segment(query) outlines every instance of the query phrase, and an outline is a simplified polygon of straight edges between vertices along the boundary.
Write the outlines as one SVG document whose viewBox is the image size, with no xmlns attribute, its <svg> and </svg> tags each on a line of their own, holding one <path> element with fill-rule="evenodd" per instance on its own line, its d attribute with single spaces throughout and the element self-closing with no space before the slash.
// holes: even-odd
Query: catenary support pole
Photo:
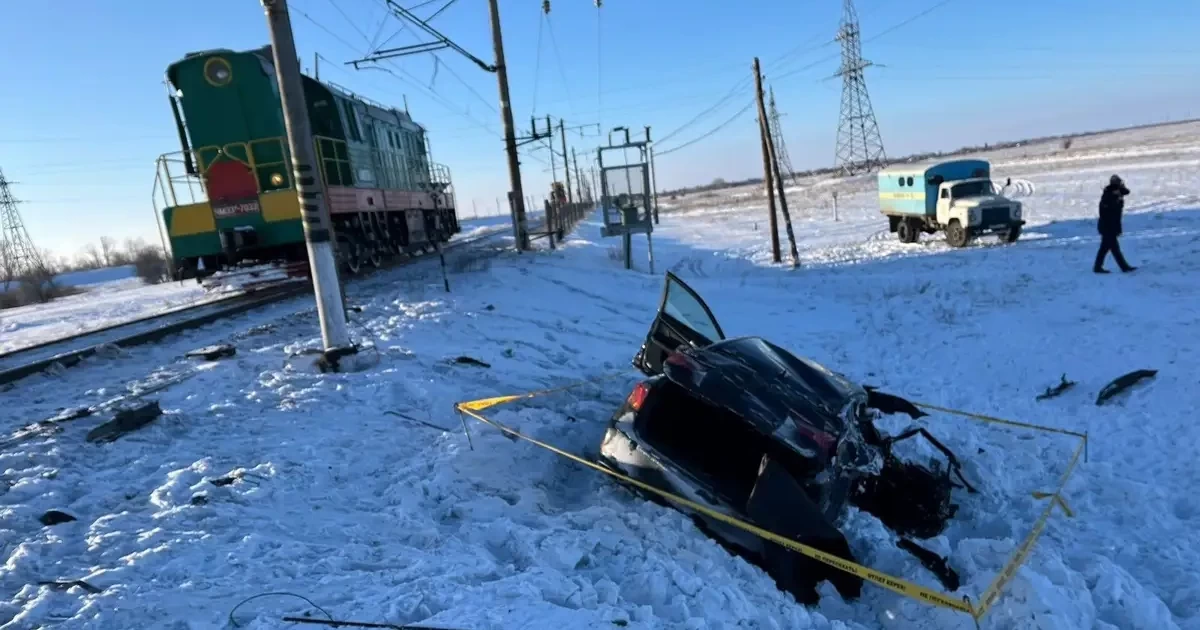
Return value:
<svg viewBox="0 0 1200 630">
<path fill-rule="evenodd" d="M 582 181 L 578 165 L 577 156 L 573 146 L 571 150 L 572 161 L 574 168 L 576 179 L 576 200 L 580 202 L 584 201 Z"/>
<path fill-rule="evenodd" d="M 495 53 L 495 61 L 500 103 L 510 182 L 513 218 L 517 252 L 529 249 L 529 242 L 526 221 L 525 203 L 513 120 L 498 4 L 498 0 L 489 0 L 492 35 Z"/>
<path fill-rule="evenodd" d="M 766 115 L 759 60 L 756 56 L 753 63 L 757 103 L 759 115 L 761 143 L 762 147 L 765 184 L 768 204 L 770 237 L 772 249 L 773 260 L 776 264 L 782 261 L 778 232 L 776 208 L 775 204 L 773 174 L 767 132 Z"/>
<path fill-rule="evenodd" d="M 333 247 L 331 223 L 316 170 L 310 125 L 286 0 L 262 0 L 270 30 L 272 48 L 292 165 L 294 183 L 299 197 L 303 230 L 306 242 L 322 337 L 327 357 L 336 364 L 336 356 L 352 352 Z"/>
<path fill-rule="evenodd" d="M 567 147 L 565 135 L 565 122 L 560 119 L 560 135 L 562 147 L 562 152 L 564 164 L 565 180 L 565 190 L 568 203 L 574 203 L 573 193 L 571 187 L 571 168 L 568 159 Z"/>
</svg>

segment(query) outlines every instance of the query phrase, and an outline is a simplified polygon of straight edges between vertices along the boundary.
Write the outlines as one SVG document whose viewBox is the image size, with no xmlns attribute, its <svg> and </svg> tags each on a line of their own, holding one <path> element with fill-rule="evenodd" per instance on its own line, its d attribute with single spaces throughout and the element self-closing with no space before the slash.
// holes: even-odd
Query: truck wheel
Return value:
<svg viewBox="0 0 1200 630">
<path fill-rule="evenodd" d="M 901 243 L 915 243 L 919 241 L 920 235 L 920 227 L 916 221 L 909 218 L 905 218 L 900 221 L 897 226 L 897 234 Z"/>
<path fill-rule="evenodd" d="M 1013 243 L 1017 241 L 1021 234 L 1022 229 L 1020 225 L 1014 225 L 1009 230 L 1000 233 L 1000 238 L 1002 242 L 1009 243 Z"/>
<path fill-rule="evenodd" d="M 962 225 L 958 219 L 952 219 L 945 229 L 945 237 L 946 241 L 950 246 L 958 248 L 965 247 L 969 240 L 969 231 Z"/>
</svg>

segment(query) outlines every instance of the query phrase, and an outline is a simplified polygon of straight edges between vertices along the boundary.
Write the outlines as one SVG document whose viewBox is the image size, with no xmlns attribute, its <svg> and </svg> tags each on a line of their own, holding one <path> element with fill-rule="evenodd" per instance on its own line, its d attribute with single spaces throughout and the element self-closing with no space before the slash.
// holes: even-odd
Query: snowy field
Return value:
<svg viewBox="0 0 1200 630">
<path fill-rule="evenodd" d="M 758 568 L 727 553 L 676 511 L 637 499 L 598 474 L 473 422 L 465 438 L 453 402 L 549 387 L 623 370 L 617 380 L 498 409 L 494 417 L 542 440 L 582 453 L 595 452 L 607 418 L 637 379 L 629 364 L 654 314 L 665 269 L 672 269 L 706 298 L 728 335 L 758 334 L 860 380 L 921 401 L 1090 433 L 1089 459 L 1077 469 L 1064 494 L 1075 518 L 1055 514 L 1026 564 L 982 623 L 984 628 L 1200 629 L 1200 552 L 1196 409 L 1200 296 L 1200 124 L 1082 140 L 1066 154 L 1055 143 L 994 154 L 995 176 L 1029 179 L 1038 191 L 1024 200 L 1031 224 L 1018 244 L 998 247 L 992 237 L 955 251 L 933 236 L 907 246 L 886 233 L 869 179 L 804 182 L 791 198 L 802 269 L 770 265 L 762 198 L 749 188 L 675 200 L 654 235 L 655 274 L 648 274 L 642 238 L 633 272 L 620 269 L 616 240 L 601 240 L 593 217 L 558 251 L 519 255 L 499 249 L 506 237 L 447 255 L 451 293 L 445 293 L 435 258 L 383 273 L 348 288 L 357 334 L 375 339 L 378 362 L 360 373 L 320 375 L 289 355 L 319 342 L 311 301 L 298 299 L 62 373 L 28 378 L 2 395 L 5 433 L 71 405 L 90 404 L 174 376 L 188 380 L 152 395 L 166 413 L 152 425 L 104 446 L 82 439 L 101 419 L 75 420 L 58 433 L 7 443 L 0 456 L 6 491 L 0 498 L 0 628 L 282 628 L 282 615 L 324 615 L 294 595 L 246 599 L 265 591 L 302 594 L 337 619 L 471 629 L 562 628 L 973 628 L 970 617 L 916 603 L 868 584 L 857 601 L 844 601 L 826 584 L 818 607 L 800 607 Z M 979 596 L 1045 507 L 1031 492 L 1053 490 L 1074 446 L 1068 438 L 1003 429 L 936 414 L 920 421 L 957 453 L 979 495 L 956 494 L 960 512 L 930 547 L 946 555 L 964 580 L 959 595 Z M 1137 273 L 1096 276 L 1089 271 L 1096 246 L 1095 207 L 1102 186 L 1115 171 L 1130 187 L 1122 244 Z M 874 518 L 851 510 L 843 527 L 859 562 L 935 589 L 940 586 Z M 1137 368 L 1159 369 L 1159 375 L 1108 406 L 1094 406 L 1095 395 L 1110 379 Z M 225 339 L 237 343 L 237 357 L 205 365 L 178 360 L 186 350 Z M 1034 401 L 1064 373 L 1079 384 L 1058 399 Z M 37 582 L 77 578 L 103 591 L 54 590 Z M 44 528 L 37 520 L 47 509 L 61 509 L 79 520 Z M 834 222 L 827 192 L 839 190 L 839 220 Z M 461 354 L 486 362 L 490 368 L 452 362 Z M 883 427 L 893 433 L 908 423 L 888 418 Z"/>
<path fill-rule="evenodd" d="M 82 293 L 57 299 L 49 303 L 0 310 L 0 353 L 11 352 L 26 347 L 173 310 L 194 306 L 231 296 L 229 292 L 207 291 L 194 281 L 174 282 L 148 286 L 133 274 L 132 266 L 66 273 L 54 279 L 57 283 L 84 288 Z M 463 222 L 463 231 L 453 237 L 452 242 L 484 234 L 504 226 L 509 218 L 487 217 Z"/>
<path fill-rule="evenodd" d="M 46 304 L 33 304 L 15 308 L 0 310 L 0 353 L 11 352 L 22 348 L 174 309 L 192 306 L 227 296 L 223 294 L 210 294 L 193 281 L 146 285 L 140 278 L 132 277 L 81 286 L 84 292 L 56 299 Z"/>
</svg>

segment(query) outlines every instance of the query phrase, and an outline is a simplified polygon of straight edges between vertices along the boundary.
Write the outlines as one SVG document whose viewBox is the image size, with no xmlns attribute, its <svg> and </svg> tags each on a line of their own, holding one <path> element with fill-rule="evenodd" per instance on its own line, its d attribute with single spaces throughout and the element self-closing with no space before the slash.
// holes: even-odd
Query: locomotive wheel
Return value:
<svg viewBox="0 0 1200 630">
<path fill-rule="evenodd" d="M 379 247 L 372 248 L 367 258 L 368 263 L 375 268 L 380 268 L 382 265 L 382 255 Z"/>
<path fill-rule="evenodd" d="M 361 271 L 362 263 L 361 249 L 357 242 L 346 239 L 339 239 L 338 246 L 342 261 L 347 272 L 351 274 L 357 274 Z"/>
</svg>

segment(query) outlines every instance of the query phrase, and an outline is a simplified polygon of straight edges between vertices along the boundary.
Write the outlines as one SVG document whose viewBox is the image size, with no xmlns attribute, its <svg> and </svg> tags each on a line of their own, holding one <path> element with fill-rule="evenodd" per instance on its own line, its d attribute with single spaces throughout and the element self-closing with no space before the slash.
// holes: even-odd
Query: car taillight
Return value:
<svg viewBox="0 0 1200 630">
<path fill-rule="evenodd" d="M 647 382 L 639 382 L 633 389 L 629 395 L 626 402 L 635 411 L 639 411 L 645 400 L 649 392 L 649 387 Z"/>
</svg>

